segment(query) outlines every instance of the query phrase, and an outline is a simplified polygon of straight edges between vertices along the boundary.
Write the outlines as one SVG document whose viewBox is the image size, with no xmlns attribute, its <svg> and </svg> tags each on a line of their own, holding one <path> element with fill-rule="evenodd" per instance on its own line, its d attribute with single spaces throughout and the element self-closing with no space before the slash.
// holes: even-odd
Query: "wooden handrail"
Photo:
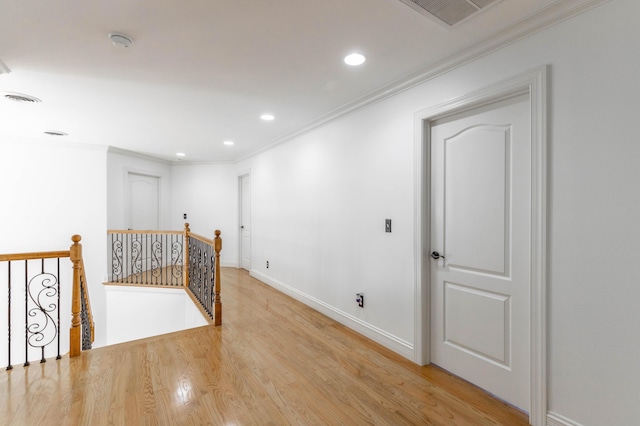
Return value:
<svg viewBox="0 0 640 426">
<path fill-rule="evenodd" d="M 174 231 L 168 230 L 170 231 L 156 230 L 107 230 L 107 234 L 169 234 L 178 235 L 183 234 L 183 231 Z"/>
<path fill-rule="evenodd" d="M 207 238 L 194 233 L 189 232 L 188 235 L 190 237 L 203 242 L 212 246 L 214 246 L 215 237 L 212 239 Z M 216 231 L 219 232 L 221 231 Z"/>
<path fill-rule="evenodd" d="M 51 251 L 49 252 L 35 252 L 27 253 L 5 254 L 0 254 L 0 261 L 10 261 L 29 260 L 44 259 L 59 258 L 63 258 L 70 257 L 70 251 Z"/>
</svg>

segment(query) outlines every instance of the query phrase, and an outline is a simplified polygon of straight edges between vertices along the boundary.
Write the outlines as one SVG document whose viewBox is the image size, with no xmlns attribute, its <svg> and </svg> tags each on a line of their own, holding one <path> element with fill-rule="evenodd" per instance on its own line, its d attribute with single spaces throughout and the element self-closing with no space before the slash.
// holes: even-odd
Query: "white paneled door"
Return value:
<svg viewBox="0 0 640 426">
<path fill-rule="evenodd" d="M 531 136 L 529 94 L 513 97 L 434 121 L 431 128 L 431 221 L 430 225 L 431 287 L 431 362 L 469 381 L 526 411 L 530 410 L 530 333 L 531 183 Z"/>
<path fill-rule="evenodd" d="M 241 265 L 244 270 L 251 270 L 251 184 L 250 175 L 245 175 L 241 177 L 241 204 L 240 208 L 241 212 L 241 257 Z"/>
<path fill-rule="evenodd" d="M 129 229 L 140 230 L 157 230 L 159 227 L 159 177 L 145 175 L 134 173 L 127 173 L 129 198 L 128 202 L 129 224 Z"/>
</svg>

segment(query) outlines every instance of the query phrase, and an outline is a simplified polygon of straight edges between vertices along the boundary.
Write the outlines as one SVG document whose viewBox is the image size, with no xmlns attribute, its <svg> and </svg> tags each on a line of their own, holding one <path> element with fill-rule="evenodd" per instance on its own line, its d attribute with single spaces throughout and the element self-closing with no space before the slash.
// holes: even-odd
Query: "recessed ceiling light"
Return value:
<svg viewBox="0 0 640 426">
<path fill-rule="evenodd" d="M 261 114 L 261 119 L 265 121 L 272 121 L 276 118 L 273 115 L 269 114 L 263 114 L 262 116 Z"/>
<path fill-rule="evenodd" d="M 47 130 L 49 131 L 44 131 L 44 134 L 52 136 L 68 136 L 68 133 L 62 132 L 63 131 L 51 130 Z"/>
<path fill-rule="evenodd" d="M 225 145 L 230 146 L 234 145 L 234 142 L 232 141 L 228 140 L 223 142 L 224 144 Z"/>
<path fill-rule="evenodd" d="M 185 157 L 186 155 L 186 154 L 182 152 L 180 152 L 176 153 L 176 156 L 179 157 Z"/>
<path fill-rule="evenodd" d="M 122 34 L 116 33 L 109 33 L 108 36 L 114 46 L 119 47 L 126 48 L 130 47 L 133 43 L 132 39 L 129 37 Z"/>
<path fill-rule="evenodd" d="M 4 95 L 5 98 L 16 102 L 27 103 L 40 103 L 43 102 L 39 99 L 35 97 L 29 95 L 18 93 L 6 92 Z"/>
<path fill-rule="evenodd" d="M 357 66 L 363 64 L 366 60 L 366 56 L 362 54 L 358 53 L 353 53 L 348 55 L 344 58 L 344 62 L 349 65 L 352 66 Z"/>
</svg>

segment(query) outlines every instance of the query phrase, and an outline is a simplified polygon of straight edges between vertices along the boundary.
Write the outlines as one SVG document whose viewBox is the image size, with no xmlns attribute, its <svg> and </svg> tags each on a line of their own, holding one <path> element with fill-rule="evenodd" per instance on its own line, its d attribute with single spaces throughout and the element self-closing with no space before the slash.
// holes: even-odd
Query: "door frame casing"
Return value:
<svg viewBox="0 0 640 426">
<path fill-rule="evenodd" d="M 237 173 L 238 189 L 238 207 L 237 218 L 238 246 L 237 257 L 238 261 L 237 266 L 238 269 L 243 269 L 243 233 L 241 228 L 243 220 L 242 216 L 244 207 L 242 198 L 243 194 L 243 178 L 251 175 L 251 170 L 249 169 Z M 251 219 L 251 213 L 250 215 L 250 221 Z"/>
<path fill-rule="evenodd" d="M 547 330 L 546 317 L 546 231 L 547 95 L 547 83 L 548 65 L 539 68 L 433 107 L 416 112 L 414 116 L 415 154 L 415 231 L 414 238 L 415 269 L 414 361 L 420 365 L 430 364 L 430 264 L 428 254 L 430 250 L 430 157 L 431 143 L 430 136 L 431 122 L 450 115 L 469 110 L 520 94 L 528 94 L 530 102 L 531 146 L 531 196 L 530 323 L 530 406 L 529 421 L 534 426 L 545 425 L 547 416 L 546 343 Z"/>
</svg>

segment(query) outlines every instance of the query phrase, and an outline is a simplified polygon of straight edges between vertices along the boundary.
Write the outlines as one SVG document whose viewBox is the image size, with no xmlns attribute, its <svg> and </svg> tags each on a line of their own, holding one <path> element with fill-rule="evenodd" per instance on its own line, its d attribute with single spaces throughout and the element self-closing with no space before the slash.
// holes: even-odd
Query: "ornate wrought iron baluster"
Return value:
<svg viewBox="0 0 640 426">
<path fill-rule="evenodd" d="M 60 336 L 60 329 L 61 324 L 60 322 L 61 318 L 60 299 L 60 290 L 61 292 L 60 283 L 60 258 L 57 258 L 57 274 L 58 278 L 57 299 L 57 307 L 58 305 L 57 314 L 57 333 L 58 337 L 57 342 L 57 354 L 56 359 L 61 359 Z"/>
<path fill-rule="evenodd" d="M 58 336 L 58 329 L 52 314 L 58 307 L 55 301 L 58 295 L 59 277 L 45 271 L 44 262 L 43 258 L 41 272 L 33 276 L 28 282 L 26 292 L 33 305 L 25 314 L 32 318 L 31 322 L 27 321 L 26 328 L 26 342 L 29 346 L 41 349 L 41 363 L 46 362 L 45 353 L 45 347 L 52 343 Z"/>
<path fill-rule="evenodd" d="M 183 236 L 176 236 L 174 241 L 172 237 L 171 252 L 171 280 L 175 285 L 179 285 L 182 283 L 183 273 L 182 264 L 183 266 L 183 246 L 184 242 L 179 241 Z"/>
<path fill-rule="evenodd" d="M 111 239 L 112 257 L 111 268 L 112 281 L 116 282 L 124 280 L 123 252 L 123 245 L 122 236 L 118 234 L 111 234 Z"/>
<path fill-rule="evenodd" d="M 28 361 L 28 262 L 29 261 L 25 260 L 25 359 L 24 366 L 29 366 L 30 364 Z"/>
<path fill-rule="evenodd" d="M 11 261 L 8 261 L 8 364 L 5 370 L 10 370 L 13 368 L 11 364 L 11 326 L 12 328 L 11 319 L 11 290 L 12 286 L 11 279 Z"/>
<path fill-rule="evenodd" d="M 88 311 L 86 300 L 86 296 L 85 287 L 86 283 L 82 280 L 80 289 L 81 293 L 81 313 L 82 335 L 82 350 L 88 350 L 92 349 L 91 336 L 91 325 L 89 320 Z"/>
</svg>

